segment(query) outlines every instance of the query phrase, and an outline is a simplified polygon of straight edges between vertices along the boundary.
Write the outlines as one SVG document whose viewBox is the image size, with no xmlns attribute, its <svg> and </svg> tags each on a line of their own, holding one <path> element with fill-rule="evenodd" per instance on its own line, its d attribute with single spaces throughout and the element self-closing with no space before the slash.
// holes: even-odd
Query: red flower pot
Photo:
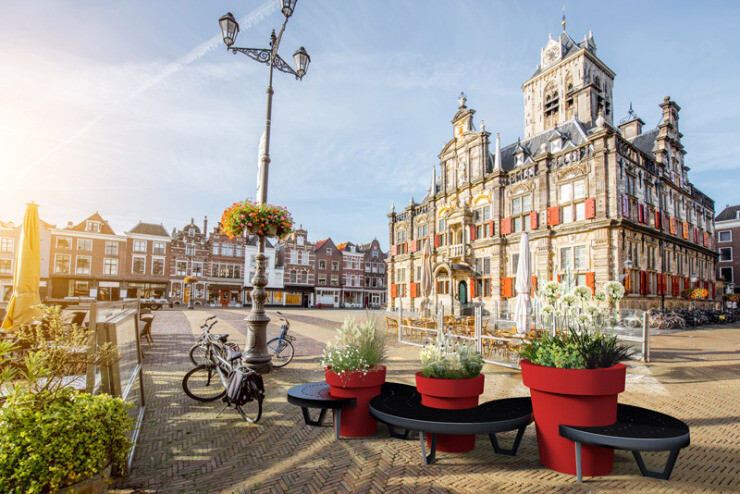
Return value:
<svg viewBox="0 0 740 494">
<path fill-rule="evenodd" d="M 441 379 L 423 376 L 421 372 L 415 374 L 417 391 L 422 395 L 422 405 L 434 408 L 447 409 L 464 409 L 477 407 L 479 399 L 479 395 L 483 393 L 484 385 L 484 374 L 470 379 Z M 475 445 L 475 435 L 460 435 L 438 434 L 437 439 L 437 450 L 444 452 L 466 452 L 472 450 Z M 431 438 L 427 435 L 427 444 L 431 446 Z"/>
<path fill-rule="evenodd" d="M 329 368 L 325 368 L 325 379 L 330 388 L 330 394 L 335 397 L 356 399 L 356 406 L 352 408 L 342 408 L 340 427 L 340 435 L 347 437 L 363 437 L 373 435 L 377 428 L 377 421 L 370 416 L 368 404 L 371 399 L 380 394 L 382 385 L 385 381 L 386 367 L 381 365 L 366 372 L 358 371 L 340 374 L 335 373 Z"/>
<path fill-rule="evenodd" d="M 559 433 L 559 425 L 592 426 L 602 426 L 614 424 L 616 420 L 617 402 L 618 394 L 624 390 L 625 386 L 626 367 L 622 364 L 603 369 L 563 369 L 532 364 L 529 360 L 523 359 L 520 363 L 524 385 L 530 388 L 541 463 L 548 468 L 560 472 L 575 475 L 576 470 L 574 442 L 561 437 Z M 612 471 L 614 450 L 610 448 L 582 445 L 582 472 L 584 476 L 594 476 L 607 475 Z"/>
</svg>

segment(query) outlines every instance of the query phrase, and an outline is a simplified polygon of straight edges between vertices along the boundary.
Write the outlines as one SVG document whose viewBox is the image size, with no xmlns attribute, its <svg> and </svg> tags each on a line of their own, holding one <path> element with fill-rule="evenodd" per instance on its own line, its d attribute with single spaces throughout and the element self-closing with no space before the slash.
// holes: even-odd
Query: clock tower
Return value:
<svg viewBox="0 0 740 494">
<path fill-rule="evenodd" d="M 582 122 L 587 127 L 595 126 L 600 109 L 605 122 L 612 124 L 612 90 L 615 73 L 604 64 L 596 55 L 596 46 L 591 32 L 580 43 L 573 40 L 564 29 L 558 38 L 550 38 L 541 51 L 541 61 L 532 77 L 522 85 L 525 107 L 525 139 L 541 133 L 574 118 Z"/>
</svg>

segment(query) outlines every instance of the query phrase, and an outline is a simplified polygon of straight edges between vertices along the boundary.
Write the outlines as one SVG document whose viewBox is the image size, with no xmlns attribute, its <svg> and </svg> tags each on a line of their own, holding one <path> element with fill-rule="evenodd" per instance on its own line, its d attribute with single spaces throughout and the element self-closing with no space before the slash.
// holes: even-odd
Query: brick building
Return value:
<svg viewBox="0 0 740 494">
<path fill-rule="evenodd" d="M 632 110 L 619 126 L 613 123 L 612 91 L 615 74 L 597 55 L 592 34 L 577 43 L 564 31 L 557 38 L 549 40 L 541 53 L 541 63 L 522 87 L 525 105 L 525 137 L 501 149 L 498 136 L 493 154 L 489 149 L 491 135 L 482 124 L 477 130 L 463 94 L 452 120 L 452 137 L 441 150 L 428 193 L 421 202 L 389 214 L 389 305 L 420 306 L 418 291 L 414 294 L 421 262 L 420 240 L 430 238 L 433 247 L 433 299 L 459 313 L 473 304 L 492 309 L 495 301 L 505 310 L 513 311 L 519 243 L 523 230 L 530 233 L 534 289 L 549 279 L 562 279 L 570 285 L 584 285 L 596 290 L 625 274 L 627 292 L 622 307 L 677 306 L 690 303 L 679 296 L 684 288 L 700 286 L 715 291 L 714 202 L 690 182 L 679 126 L 679 106 L 667 96 L 660 104 L 662 120 L 657 128 L 643 132 L 643 122 Z"/>
<path fill-rule="evenodd" d="M 204 274 L 204 280 L 206 284 L 207 297 L 210 305 L 215 306 L 243 306 L 243 289 L 245 272 L 245 236 L 230 238 L 224 234 L 220 233 L 220 227 L 216 226 L 209 235 L 210 254 L 207 267 Z"/>
<path fill-rule="evenodd" d="M 336 246 L 342 254 L 342 294 L 341 299 L 342 307 L 353 308 L 359 308 L 364 307 L 365 302 L 364 298 L 365 290 L 364 253 L 358 250 L 358 246 L 350 242 L 346 242 Z"/>
<path fill-rule="evenodd" d="M 281 242 L 276 248 L 283 251 L 284 271 L 285 305 L 308 307 L 314 304 L 315 262 L 314 245 L 307 240 L 307 231 L 303 229 L 302 225 Z"/>
<path fill-rule="evenodd" d="M 126 270 L 121 274 L 126 286 L 126 295 L 122 298 L 167 298 L 168 294 L 171 266 L 171 238 L 165 229 L 161 224 L 153 224 L 140 222 L 125 234 L 126 238 Z"/>
<path fill-rule="evenodd" d="M 77 297 L 94 298 L 98 300 L 117 300 L 128 296 L 124 279 L 124 275 L 127 265 L 127 237 L 115 233 L 105 219 L 97 212 L 76 225 L 70 222 L 65 229 L 52 228 L 50 232 L 50 254 L 51 266 L 50 281 L 51 285 L 50 298 L 59 299 L 70 296 Z"/>
<path fill-rule="evenodd" d="M 724 289 L 725 293 L 740 293 L 740 205 L 727 206 L 723 211 L 719 213 L 715 219 L 715 223 L 717 235 L 717 248 L 719 256 L 717 262 L 717 279 L 723 281 L 725 286 Z"/>
<path fill-rule="evenodd" d="M 358 251 L 364 254 L 363 264 L 364 268 L 364 307 L 378 308 L 386 303 L 386 267 L 385 263 L 386 255 L 381 249 L 378 240 L 374 239 L 371 243 L 358 245 Z"/>
<path fill-rule="evenodd" d="M 342 252 L 338 250 L 331 238 L 314 243 L 316 281 L 315 288 L 315 303 L 327 307 L 340 307 L 341 302 L 342 290 L 341 286 L 343 257 Z"/>
<path fill-rule="evenodd" d="M 265 272 L 267 279 L 265 304 L 270 305 L 284 305 L 284 263 L 283 250 L 275 247 L 269 239 L 265 238 L 265 245 L 264 254 L 267 258 Z M 258 252 L 258 236 L 251 235 L 247 237 L 245 245 L 245 259 L 246 277 L 244 278 L 245 296 L 245 303 L 251 304 L 251 292 L 253 288 L 252 282 L 255 275 L 256 265 L 256 256 Z"/>
<path fill-rule="evenodd" d="M 170 300 L 175 305 L 188 304 L 191 294 L 191 285 L 194 289 L 194 304 L 206 304 L 206 283 L 202 280 L 205 275 L 205 268 L 209 260 L 210 250 L 206 232 L 208 220 L 204 220 L 203 231 L 198 227 L 191 217 L 191 223 L 185 226 L 181 230 L 173 229 L 171 237 L 170 290 Z M 199 279 L 196 284 L 185 284 L 184 277 L 193 276 Z"/>
</svg>

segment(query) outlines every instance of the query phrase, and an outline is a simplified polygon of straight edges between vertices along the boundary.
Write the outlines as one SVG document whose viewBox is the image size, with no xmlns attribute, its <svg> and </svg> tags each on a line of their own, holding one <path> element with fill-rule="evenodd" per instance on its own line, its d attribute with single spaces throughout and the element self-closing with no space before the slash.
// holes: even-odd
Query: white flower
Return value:
<svg viewBox="0 0 740 494">
<path fill-rule="evenodd" d="M 592 297 L 592 292 L 590 288 L 586 286 L 581 285 L 576 287 L 572 292 L 574 296 L 578 299 L 582 301 L 589 301 Z"/>
</svg>

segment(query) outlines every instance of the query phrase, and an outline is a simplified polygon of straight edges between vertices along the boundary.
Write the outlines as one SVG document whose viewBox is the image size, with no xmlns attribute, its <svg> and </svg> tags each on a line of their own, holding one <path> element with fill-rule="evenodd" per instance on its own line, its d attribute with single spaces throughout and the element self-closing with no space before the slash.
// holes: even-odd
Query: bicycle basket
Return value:
<svg viewBox="0 0 740 494">
<path fill-rule="evenodd" d="M 226 399 L 232 403 L 241 406 L 251 401 L 264 393 L 264 387 L 262 377 L 260 374 L 252 370 L 244 371 L 240 369 L 235 369 L 230 372 L 227 378 L 227 384 Z"/>
</svg>

